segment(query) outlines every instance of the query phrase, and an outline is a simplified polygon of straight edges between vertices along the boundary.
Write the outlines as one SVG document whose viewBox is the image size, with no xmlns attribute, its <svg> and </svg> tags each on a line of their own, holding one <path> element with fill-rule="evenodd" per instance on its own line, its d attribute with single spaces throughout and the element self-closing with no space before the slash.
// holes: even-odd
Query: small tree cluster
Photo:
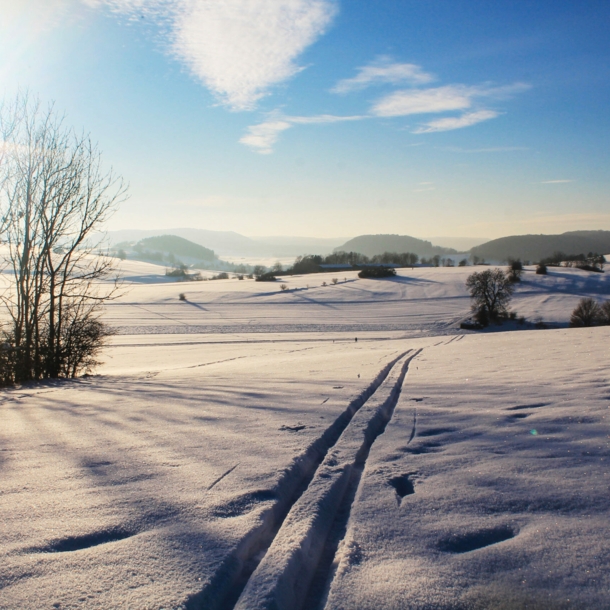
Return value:
<svg viewBox="0 0 610 610">
<path fill-rule="evenodd" d="M 378 266 L 380 267 L 366 267 L 358 273 L 358 277 L 363 278 L 372 278 L 376 279 L 383 278 L 392 277 L 396 276 L 396 269 L 389 267 Z"/>
<path fill-rule="evenodd" d="M 593 298 L 587 297 L 581 299 L 571 315 L 570 322 L 570 326 L 575 327 L 590 327 L 596 325 L 610 325 L 610 300 L 599 304 Z"/>
<path fill-rule="evenodd" d="M 271 272 L 266 272 L 262 274 L 255 277 L 255 281 L 262 281 L 266 282 L 273 281 L 277 281 L 277 279 L 273 273 Z"/>
<path fill-rule="evenodd" d="M 521 277 L 523 273 L 523 266 L 522 262 L 518 259 L 514 260 L 509 260 L 509 264 L 506 272 L 508 280 L 513 283 L 517 283 L 521 281 Z"/>
<path fill-rule="evenodd" d="M 597 272 L 603 271 L 606 260 L 604 256 L 598 253 L 590 252 L 585 255 L 584 253 L 576 254 L 567 254 L 557 250 L 552 256 L 541 259 L 538 263 L 547 266 L 562 266 L 574 267 Z"/>
<path fill-rule="evenodd" d="M 321 265 L 369 265 L 367 264 L 396 265 L 402 267 L 413 266 L 418 263 L 419 259 L 418 255 L 413 253 L 402 253 L 388 252 L 370 257 L 356 252 L 335 252 L 324 257 L 319 255 L 306 255 L 297 257 L 292 267 L 287 270 L 286 273 L 293 274 L 301 274 L 316 273 L 321 271 Z"/>
</svg>

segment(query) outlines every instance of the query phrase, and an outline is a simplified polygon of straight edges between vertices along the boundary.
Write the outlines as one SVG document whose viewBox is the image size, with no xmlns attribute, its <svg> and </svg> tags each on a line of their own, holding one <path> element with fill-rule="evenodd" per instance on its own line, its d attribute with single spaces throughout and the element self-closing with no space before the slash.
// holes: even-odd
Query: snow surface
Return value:
<svg viewBox="0 0 610 610">
<path fill-rule="evenodd" d="M 609 519 L 608 458 L 610 391 L 608 367 L 610 328 L 564 329 L 472 333 L 456 328 L 470 310 L 464 281 L 473 268 L 402 270 L 395 280 L 360 280 L 354 272 L 285 278 L 275 284 L 236 280 L 184 283 L 167 281 L 160 266 L 125 261 L 122 268 L 126 293 L 107 307 L 106 319 L 119 330 L 102 355 L 101 374 L 73 381 L 54 382 L 1 391 L 0 405 L 0 608 L 371 608 L 608 608 Z M 607 276 L 562 268 L 545 277 L 528 272 L 513 301 L 518 312 L 561 327 L 580 296 L 609 297 Z"/>
</svg>

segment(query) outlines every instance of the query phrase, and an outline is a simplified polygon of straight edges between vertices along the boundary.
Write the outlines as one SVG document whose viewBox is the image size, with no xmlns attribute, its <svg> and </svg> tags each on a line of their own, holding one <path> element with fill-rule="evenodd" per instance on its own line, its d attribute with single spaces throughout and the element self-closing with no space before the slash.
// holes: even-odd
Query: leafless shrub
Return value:
<svg viewBox="0 0 610 610">
<path fill-rule="evenodd" d="M 575 327 L 589 327 L 594 325 L 598 320 L 600 316 L 600 308 L 597 302 L 593 298 L 587 297 L 581 299 L 576 307 L 573 311 L 570 320 L 570 326 Z"/>
<path fill-rule="evenodd" d="M 0 234 L 8 250 L 7 260 L 12 276 L 11 285 L 0 298 L 10 319 L 5 332 L 6 345 L 1 357 L 3 365 L 12 367 L 12 373 L 1 375 L 6 379 L 12 376 L 13 382 L 60 377 L 73 377 L 95 365 L 95 355 L 111 331 L 100 320 L 102 304 L 116 295 L 117 282 L 113 279 L 112 258 L 95 256 L 100 244 L 91 242 L 91 236 L 108 218 L 127 192 L 121 179 L 103 169 L 100 153 L 88 135 L 81 135 L 66 127 L 51 105 L 46 111 L 26 94 L 20 94 L 13 103 L 0 107 L 0 140 L 3 144 L 0 154 Z M 101 289 L 100 280 L 106 280 L 107 289 Z"/>
<path fill-rule="evenodd" d="M 606 300 L 599 307 L 599 323 L 602 325 L 610 325 L 610 301 Z"/>
</svg>

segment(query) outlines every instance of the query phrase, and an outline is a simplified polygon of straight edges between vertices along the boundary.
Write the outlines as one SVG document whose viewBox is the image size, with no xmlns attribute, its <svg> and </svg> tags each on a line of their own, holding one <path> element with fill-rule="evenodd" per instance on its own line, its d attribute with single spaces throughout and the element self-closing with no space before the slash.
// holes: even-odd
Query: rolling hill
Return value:
<svg viewBox="0 0 610 610">
<path fill-rule="evenodd" d="M 180 237 L 172 235 L 163 235 L 150 237 L 143 239 L 138 242 L 137 246 L 144 250 L 158 251 L 167 253 L 171 253 L 175 255 L 205 261 L 214 261 L 214 251 L 210 249 Z"/>
<path fill-rule="evenodd" d="M 431 242 L 404 235 L 386 234 L 380 234 L 376 235 L 362 235 L 349 240 L 339 247 L 335 248 L 335 252 L 345 251 L 346 252 L 357 252 L 368 256 L 372 256 L 389 252 L 403 253 L 409 252 L 428 257 L 436 255 L 457 254 L 456 250 L 433 245 Z"/>
<path fill-rule="evenodd" d="M 536 262 L 541 259 L 552 256 L 556 252 L 562 252 L 567 255 L 594 252 L 602 254 L 610 253 L 610 231 L 573 231 L 555 235 L 523 235 L 503 237 L 491 241 L 471 249 L 471 255 L 480 257 L 488 261 L 505 261 L 512 258 Z"/>
</svg>

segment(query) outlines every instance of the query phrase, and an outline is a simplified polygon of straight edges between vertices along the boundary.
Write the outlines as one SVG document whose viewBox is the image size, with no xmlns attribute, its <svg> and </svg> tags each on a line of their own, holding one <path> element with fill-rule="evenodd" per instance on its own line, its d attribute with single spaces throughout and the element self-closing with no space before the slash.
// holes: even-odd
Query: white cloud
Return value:
<svg viewBox="0 0 610 610">
<path fill-rule="evenodd" d="M 336 14 L 337 0 L 82 0 L 90 5 L 107 6 L 112 10 L 128 14 L 142 14 L 160 21 L 168 26 L 169 52 L 187 67 L 192 74 L 233 110 L 248 110 L 275 85 L 290 78 L 302 69 L 295 62 L 298 56 L 324 32 Z"/>
<path fill-rule="evenodd" d="M 372 108 L 372 113 L 377 116 L 386 117 L 404 116 L 413 114 L 432 113 L 466 109 L 472 105 L 473 89 L 460 85 L 450 85 L 441 87 L 426 89 L 403 90 L 392 93 L 379 100 Z"/>
<path fill-rule="evenodd" d="M 338 116 L 323 114 L 325 115 L 305 116 L 287 116 L 275 117 L 262 123 L 255 125 L 249 127 L 247 133 L 238 141 L 261 154 L 269 154 L 273 151 L 272 148 L 278 138 L 280 133 L 290 128 L 294 125 L 303 124 L 324 124 L 360 120 L 366 118 L 365 116 Z"/>
<path fill-rule="evenodd" d="M 528 150 L 530 149 L 528 147 L 516 146 L 510 146 L 506 147 L 494 147 L 484 148 L 470 149 L 466 149 L 459 147 L 442 147 L 441 149 L 449 152 L 462 153 L 485 153 L 508 152 Z"/>
<path fill-rule="evenodd" d="M 280 133 L 290 128 L 292 123 L 282 120 L 270 121 L 249 127 L 247 134 L 242 137 L 239 142 L 247 146 L 261 154 L 271 154 L 273 146 L 277 140 Z"/>
<path fill-rule="evenodd" d="M 459 84 L 425 89 L 413 89 L 397 91 L 382 98 L 371 109 L 372 114 L 382 117 L 406 116 L 413 114 L 436 113 L 458 110 L 465 110 L 472 107 L 475 99 L 480 98 L 506 99 L 519 92 L 529 89 L 529 85 L 521 83 L 499 87 L 483 86 L 468 86 Z"/>
<path fill-rule="evenodd" d="M 560 179 L 558 180 L 554 180 L 542 181 L 541 184 L 553 184 L 570 183 L 575 181 L 572 179 Z"/>
<path fill-rule="evenodd" d="M 499 113 L 491 110 L 483 110 L 464 114 L 458 117 L 448 117 L 431 121 L 417 128 L 413 133 L 418 134 L 453 130 L 471 126 L 476 124 L 499 116 Z"/>
<path fill-rule="evenodd" d="M 290 116 L 285 119 L 295 124 L 315 124 L 332 123 L 361 120 L 368 117 L 360 115 L 346 116 L 340 116 L 324 114 L 325 115 L 316 115 L 307 117 L 297 116 Z"/>
<path fill-rule="evenodd" d="M 396 84 L 407 82 L 416 85 L 425 84 L 435 80 L 432 75 L 423 71 L 421 67 L 415 64 L 405 63 L 392 63 L 387 57 L 383 57 L 366 66 L 360 67 L 357 75 L 353 78 L 341 80 L 337 84 L 331 91 L 335 93 L 346 93 L 355 90 L 362 89 L 371 85 L 387 83 Z"/>
</svg>

